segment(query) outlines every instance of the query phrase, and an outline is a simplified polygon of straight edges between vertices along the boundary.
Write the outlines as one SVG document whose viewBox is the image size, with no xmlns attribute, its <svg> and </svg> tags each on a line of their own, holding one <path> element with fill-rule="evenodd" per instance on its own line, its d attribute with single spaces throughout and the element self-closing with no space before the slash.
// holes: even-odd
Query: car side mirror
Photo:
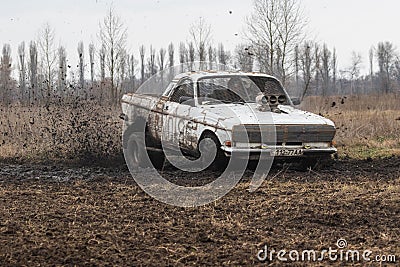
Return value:
<svg viewBox="0 0 400 267">
<path fill-rule="evenodd" d="M 291 99 L 293 104 L 294 105 L 296 106 L 301 104 L 301 102 L 300 98 L 293 98 Z"/>
<path fill-rule="evenodd" d="M 193 97 L 187 96 L 181 96 L 179 99 L 179 103 L 185 105 L 191 106 L 193 107 L 195 106 L 195 102 Z"/>
</svg>

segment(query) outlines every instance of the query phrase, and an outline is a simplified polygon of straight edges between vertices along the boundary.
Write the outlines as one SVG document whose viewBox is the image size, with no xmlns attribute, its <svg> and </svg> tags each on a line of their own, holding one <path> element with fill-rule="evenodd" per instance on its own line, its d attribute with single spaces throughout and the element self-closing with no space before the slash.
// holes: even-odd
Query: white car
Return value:
<svg viewBox="0 0 400 267">
<path fill-rule="evenodd" d="M 164 151 L 175 151 L 194 158 L 206 156 L 209 146 L 217 147 L 217 151 L 211 165 L 221 167 L 233 154 L 246 157 L 250 160 L 258 160 L 261 154 L 286 160 L 294 159 L 311 166 L 321 157 L 328 157 L 337 151 L 332 142 L 336 132 L 334 123 L 330 120 L 315 114 L 296 109 L 291 99 L 279 81 L 275 78 L 266 74 L 237 72 L 190 72 L 177 75 L 160 96 L 143 93 L 124 94 L 122 101 L 124 128 L 123 142 L 125 150 L 130 152 L 132 165 L 139 167 L 145 164 L 145 156 L 149 155 L 151 161 L 156 168 L 164 164 Z M 203 140 L 204 148 L 200 149 Z"/>
</svg>

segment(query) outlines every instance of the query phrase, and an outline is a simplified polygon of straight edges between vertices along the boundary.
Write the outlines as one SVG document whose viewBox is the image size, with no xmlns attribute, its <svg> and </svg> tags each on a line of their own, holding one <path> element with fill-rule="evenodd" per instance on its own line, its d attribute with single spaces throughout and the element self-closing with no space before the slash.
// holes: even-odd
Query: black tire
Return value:
<svg viewBox="0 0 400 267">
<path fill-rule="evenodd" d="M 147 151 L 146 144 L 142 135 L 144 134 L 133 132 L 129 137 L 127 144 L 127 158 L 128 164 L 132 169 L 136 170 L 140 168 L 149 168 L 153 167 L 157 169 L 162 169 L 164 165 L 165 157 L 164 153 L 160 152 Z"/>
<path fill-rule="evenodd" d="M 200 157 L 200 159 L 205 162 L 209 162 L 211 159 L 207 157 L 212 153 L 209 152 L 214 150 L 213 149 L 217 149 L 215 158 L 214 159 L 213 158 L 211 164 L 204 170 L 220 171 L 224 171 L 226 168 L 228 164 L 229 160 L 225 155 L 221 148 L 221 145 L 217 137 L 213 134 L 206 134 L 201 140 L 198 147 L 202 146 L 201 150 L 203 150 L 202 154 L 199 149 Z"/>
<path fill-rule="evenodd" d="M 128 166 L 133 169 L 136 170 L 140 168 L 148 167 L 148 163 L 144 139 L 140 134 L 141 133 L 132 133 L 129 137 L 127 141 L 126 151 L 125 154 Z"/>
<path fill-rule="evenodd" d="M 147 152 L 150 160 L 154 168 L 155 168 L 159 170 L 163 169 L 163 168 L 165 164 L 165 154 L 162 152 L 149 152 L 149 151 Z"/>
</svg>

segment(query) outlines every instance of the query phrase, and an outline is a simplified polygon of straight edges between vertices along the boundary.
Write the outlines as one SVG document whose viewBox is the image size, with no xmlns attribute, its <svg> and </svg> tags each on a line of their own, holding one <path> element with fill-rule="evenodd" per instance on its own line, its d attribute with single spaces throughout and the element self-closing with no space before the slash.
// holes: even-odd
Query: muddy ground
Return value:
<svg viewBox="0 0 400 267">
<path fill-rule="evenodd" d="M 335 162 L 331 168 L 316 171 L 300 172 L 286 166 L 275 166 L 264 183 L 254 194 L 247 191 L 252 172 L 248 169 L 243 180 L 228 195 L 212 204 L 196 208 L 181 208 L 169 206 L 153 199 L 141 190 L 124 167 L 117 168 L 16 165 L 0 164 L 0 266 L 18 265 L 33 266 L 61 265 L 74 266 L 122 265 L 147 266 L 262 265 L 281 266 L 281 262 L 274 257 L 273 261 L 260 262 L 255 255 L 267 244 L 271 249 L 299 250 L 336 248 L 336 241 L 341 238 L 346 239 L 349 249 L 372 250 L 374 255 L 381 254 L 397 255 L 397 262 L 390 266 L 400 265 L 400 158 L 393 157 L 388 159 L 360 161 L 343 160 Z M 168 167 L 163 173 L 169 178 L 190 185 L 202 179 L 209 179 L 215 174 L 206 172 L 202 177 L 185 175 Z M 316 265 L 346 265 L 350 263 L 326 261 Z M 367 262 L 360 262 L 355 265 L 364 266 Z M 311 265 L 310 261 L 296 264 Z M 380 264 L 369 262 L 375 266 Z"/>
</svg>

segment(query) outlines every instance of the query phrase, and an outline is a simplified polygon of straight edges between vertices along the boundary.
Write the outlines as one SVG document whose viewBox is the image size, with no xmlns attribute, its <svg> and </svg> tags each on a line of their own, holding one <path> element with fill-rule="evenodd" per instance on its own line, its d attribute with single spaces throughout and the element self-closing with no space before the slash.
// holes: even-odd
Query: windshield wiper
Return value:
<svg viewBox="0 0 400 267">
<path fill-rule="evenodd" d="M 243 105 L 247 104 L 243 101 L 236 101 L 232 102 L 229 103 L 235 104 L 239 104 Z"/>
<path fill-rule="evenodd" d="M 207 101 L 203 101 L 202 104 L 205 105 L 219 104 L 223 104 L 225 102 L 218 100 L 205 100 Z"/>
<path fill-rule="evenodd" d="M 206 100 L 208 101 L 203 101 L 204 106 L 205 105 L 216 104 L 239 104 L 243 105 L 247 103 L 244 101 L 235 101 L 231 102 L 233 101 L 223 100 Z"/>
</svg>

